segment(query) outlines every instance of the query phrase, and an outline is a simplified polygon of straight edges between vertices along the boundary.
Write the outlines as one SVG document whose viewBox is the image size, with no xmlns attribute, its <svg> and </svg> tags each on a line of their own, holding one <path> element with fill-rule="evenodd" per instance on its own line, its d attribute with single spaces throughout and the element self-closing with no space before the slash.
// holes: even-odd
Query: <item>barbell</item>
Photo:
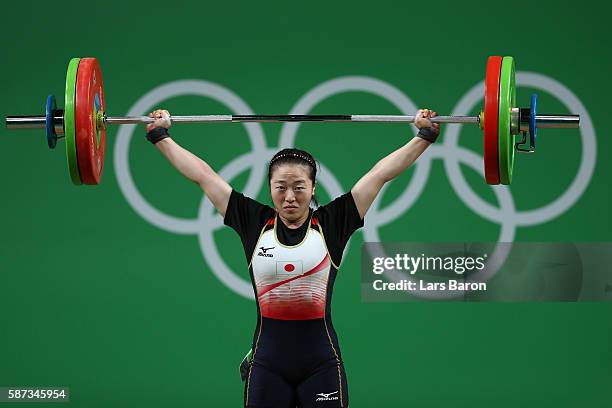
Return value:
<svg viewBox="0 0 612 408">
<path fill-rule="evenodd" d="M 106 129 L 109 124 L 150 124 L 155 120 L 147 116 L 111 117 L 106 115 L 103 84 L 100 66 L 97 58 L 73 58 L 69 63 L 66 77 L 64 110 L 58 109 L 54 95 L 47 96 L 45 115 L 32 116 L 6 116 L 5 121 L 7 129 L 45 129 L 48 148 L 55 149 L 58 139 L 64 139 L 70 178 L 75 185 L 100 183 L 104 165 Z M 537 110 L 537 94 L 532 95 L 529 108 L 516 108 L 515 62 L 512 57 L 490 56 L 487 61 L 485 82 L 484 109 L 476 116 L 437 116 L 431 120 L 436 123 L 478 124 L 484 133 L 484 161 L 485 179 L 488 184 L 511 184 L 516 151 L 530 153 L 535 152 L 537 128 L 579 128 L 580 115 L 561 115 L 539 114 Z M 199 116 L 171 116 L 172 124 L 185 123 L 302 122 L 408 122 L 414 122 L 416 116 L 402 115 L 203 115 Z M 515 135 L 523 134 L 520 141 L 515 141 Z"/>
</svg>

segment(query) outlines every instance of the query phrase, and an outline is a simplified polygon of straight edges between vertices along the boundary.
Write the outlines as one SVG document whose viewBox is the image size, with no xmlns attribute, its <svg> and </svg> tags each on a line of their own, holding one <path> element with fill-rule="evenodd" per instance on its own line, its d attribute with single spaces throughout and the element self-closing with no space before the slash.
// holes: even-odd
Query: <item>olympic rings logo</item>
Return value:
<svg viewBox="0 0 612 408">
<path fill-rule="evenodd" d="M 517 228 L 545 223 L 559 216 L 572 207 L 584 192 L 592 177 L 596 160 L 596 134 L 589 113 L 577 96 L 561 83 L 542 74 L 530 72 L 516 72 L 516 86 L 524 86 L 548 92 L 556 97 L 572 112 L 579 114 L 581 118 L 582 155 L 577 173 L 567 190 L 555 200 L 539 208 L 517 212 L 510 190 L 505 185 L 492 188 L 499 204 L 499 209 L 481 198 L 471 189 L 460 170 L 460 164 L 465 164 L 483 176 L 483 158 L 472 151 L 457 145 L 462 124 L 450 124 L 444 127 L 443 143 L 430 146 L 427 152 L 414 164 L 414 172 L 408 185 L 396 200 L 384 208 L 380 207 L 381 192 L 368 211 L 363 231 L 365 242 L 380 242 L 379 228 L 392 222 L 410 209 L 424 189 L 433 160 L 443 160 L 447 177 L 455 192 L 468 208 L 486 220 L 500 224 L 499 242 L 513 242 Z M 172 233 L 197 235 L 205 259 L 218 279 L 231 290 L 245 298 L 254 299 L 251 283 L 236 275 L 223 260 L 215 243 L 214 232 L 224 226 L 221 217 L 215 214 L 211 203 L 204 195 L 200 204 L 197 218 L 189 219 L 176 217 L 162 212 L 146 201 L 135 185 L 129 166 L 129 147 L 136 125 L 122 125 L 119 129 L 114 148 L 114 166 L 121 191 L 134 210 L 151 224 Z M 247 169 L 251 170 L 243 193 L 254 198 L 266 182 L 266 164 L 260 157 L 270 157 L 280 149 L 293 146 L 300 123 L 288 122 L 282 127 L 278 146 L 267 146 L 261 123 L 245 123 L 252 150 L 235 158 L 219 171 L 220 176 L 229 182 Z M 413 114 L 417 107 L 410 98 L 393 86 L 379 79 L 362 76 L 345 76 L 323 82 L 306 93 L 290 110 L 290 114 L 308 114 L 312 108 L 327 98 L 345 92 L 364 92 L 380 96 L 393 104 L 405 115 Z M 212 82 L 201 80 L 178 80 L 159 86 L 144 95 L 132 106 L 127 115 L 142 115 L 169 98 L 186 95 L 193 95 L 211 98 L 224 104 L 235 114 L 253 114 L 252 109 L 237 95 L 228 89 Z M 483 81 L 473 86 L 459 101 L 452 111 L 452 115 L 467 115 L 482 99 L 485 85 Z M 319 182 L 332 198 L 343 194 L 345 189 L 327 167 L 322 162 Z"/>
</svg>

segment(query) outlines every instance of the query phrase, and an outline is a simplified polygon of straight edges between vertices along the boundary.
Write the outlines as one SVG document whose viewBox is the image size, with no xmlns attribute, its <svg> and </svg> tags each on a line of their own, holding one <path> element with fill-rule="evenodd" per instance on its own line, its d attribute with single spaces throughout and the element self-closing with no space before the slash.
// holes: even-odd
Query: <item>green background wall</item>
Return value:
<svg viewBox="0 0 612 408">
<path fill-rule="evenodd" d="M 569 2 L 227 2 L 105 2 L 12 2 L 3 5 L 0 114 L 42 114 L 47 93 L 63 98 L 65 70 L 71 56 L 96 56 L 102 62 L 108 115 L 124 116 L 141 96 L 158 86 L 181 79 L 209 80 L 234 92 L 257 113 L 287 113 L 304 94 L 325 81 L 351 74 L 376 78 L 398 88 L 416 104 L 449 114 L 463 95 L 483 79 L 488 55 L 513 55 L 519 71 L 538 72 L 564 84 L 581 100 L 593 122 L 597 142 L 595 169 L 578 201 L 549 221 L 515 228 L 515 241 L 610 241 L 610 125 L 607 112 L 612 64 L 608 4 Z M 195 234 L 177 234 L 152 225 L 129 204 L 120 187 L 114 161 L 116 126 L 107 133 L 107 156 L 102 186 L 78 187 L 71 185 L 62 148 L 49 152 L 41 131 L 0 132 L 0 386 L 69 386 L 72 407 L 241 406 L 243 390 L 236 368 L 249 344 L 255 324 L 255 303 L 231 291 L 215 276 Z M 336 283 L 332 308 L 348 374 L 351 406 L 488 407 L 609 407 L 612 378 L 612 303 L 361 303 L 360 294 L 359 249 L 365 237 L 360 231 L 353 238 Z M 433 158 L 425 187 L 412 206 L 378 231 L 381 241 L 496 241 L 500 234 L 500 223 L 483 218 L 458 197 L 444 169 L 445 160 Z M 295 145 L 310 150 L 346 191 L 380 158 L 413 136 L 406 125 L 305 124 L 298 131 Z M 543 130 L 536 155 L 518 157 L 510 193 L 517 212 L 540 208 L 564 194 L 578 170 L 584 147 L 578 130 Z M 130 141 L 129 166 L 138 189 L 153 207 L 175 217 L 196 219 L 203 193 L 176 173 L 145 140 L 141 126 Z M 243 125 L 185 125 L 171 129 L 175 140 L 219 169 L 251 148 Z M 362 92 L 346 92 L 318 103 L 312 113 L 401 113 L 388 100 Z M 217 100 L 195 96 L 177 96 L 159 104 L 179 114 L 232 113 Z M 240 277 L 247 278 L 242 249 L 233 231 L 221 228 L 213 233 L 224 262 Z M 475 193 L 498 209 L 497 197 L 477 172 L 463 163 L 460 170 Z M 409 170 L 389 187 L 380 206 L 391 205 L 409 184 L 415 171 Z M 482 156 L 481 131 L 464 127 L 458 144 Z M 557 96 L 540 91 L 540 110 L 550 113 L 569 113 Z M 262 125 L 268 148 L 277 146 L 281 125 Z M 248 170 L 229 182 L 241 190 L 250 174 Z M 532 88 L 519 87 L 519 104 L 527 105 Z M 256 197 L 268 203 L 265 184 Z M 331 193 L 320 187 L 323 203 Z"/>
</svg>

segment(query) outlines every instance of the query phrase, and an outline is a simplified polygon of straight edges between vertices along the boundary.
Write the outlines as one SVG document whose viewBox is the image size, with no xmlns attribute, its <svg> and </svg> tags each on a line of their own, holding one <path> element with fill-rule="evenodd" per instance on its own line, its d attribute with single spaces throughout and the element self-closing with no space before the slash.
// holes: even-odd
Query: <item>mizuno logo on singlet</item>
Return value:
<svg viewBox="0 0 612 408">
<path fill-rule="evenodd" d="M 272 247 L 266 248 L 262 246 L 261 248 L 260 246 L 261 251 L 257 253 L 257 256 L 269 257 L 273 257 L 273 254 L 266 253 L 268 252 L 266 251 L 271 250 L 275 248 L 276 247 Z"/>
<path fill-rule="evenodd" d="M 328 393 L 320 393 L 316 394 L 318 398 L 317 397 L 316 401 L 322 401 L 337 400 L 340 398 L 337 396 L 331 396 L 334 394 L 338 393 L 338 391 L 334 391 L 336 392 Z"/>
</svg>

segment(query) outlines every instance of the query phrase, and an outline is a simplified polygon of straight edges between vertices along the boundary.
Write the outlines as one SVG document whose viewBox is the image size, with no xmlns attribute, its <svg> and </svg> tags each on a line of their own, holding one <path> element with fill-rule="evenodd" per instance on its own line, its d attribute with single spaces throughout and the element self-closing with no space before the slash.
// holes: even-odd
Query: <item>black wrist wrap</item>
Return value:
<svg viewBox="0 0 612 408">
<path fill-rule="evenodd" d="M 170 136 L 167 129 L 163 127 L 157 127 L 147 132 L 146 136 L 147 140 L 154 144 Z"/>
<path fill-rule="evenodd" d="M 419 129 L 417 136 L 428 141 L 432 143 L 436 143 L 435 142 L 439 134 L 440 133 L 433 128 L 431 127 L 429 128 L 423 128 Z"/>
</svg>

